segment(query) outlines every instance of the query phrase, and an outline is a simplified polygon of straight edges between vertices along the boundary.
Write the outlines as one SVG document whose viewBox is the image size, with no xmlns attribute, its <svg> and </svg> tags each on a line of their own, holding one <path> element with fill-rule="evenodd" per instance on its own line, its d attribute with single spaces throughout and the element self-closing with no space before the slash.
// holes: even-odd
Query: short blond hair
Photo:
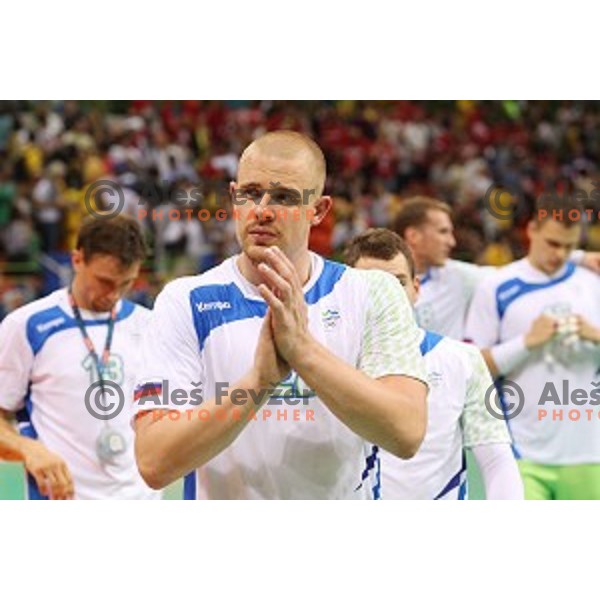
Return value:
<svg viewBox="0 0 600 600">
<path fill-rule="evenodd" d="M 326 163 L 324 155 L 321 149 L 313 139 L 301 133 L 289 130 L 278 130 L 267 133 L 253 141 L 243 152 L 240 158 L 240 164 L 255 151 L 267 156 L 276 156 L 285 159 L 294 159 L 306 152 L 311 158 L 314 164 L 317 182 L 316 193 L 317 198 L 321 196 L 325 185 L 326 171 Z"/>
</svg>

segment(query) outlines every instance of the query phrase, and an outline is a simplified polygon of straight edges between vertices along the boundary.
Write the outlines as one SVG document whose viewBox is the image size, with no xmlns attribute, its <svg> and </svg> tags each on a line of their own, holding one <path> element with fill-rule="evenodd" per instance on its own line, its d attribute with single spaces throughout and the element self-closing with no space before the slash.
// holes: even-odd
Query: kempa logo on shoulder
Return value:
<svg viewBox="0 0 600 600">
<path fill-rule="evenodd" d="M 36 328 L 39 333 L 43 333 L 55 327 L 62 325 L 66 320 L 62 317 L 58 317 L 43 324 L 38 325 Z"/>
<path fill-rule="evenodd" d="M 507 299 L 512 296 L 520 290 L 518 283 L 513 285 L 499 294 L 498 295 L 499 300 L 503 301 Z"/>
<path fill-rule="evenodd" d="M 231 304 L 228 302 L 214 301 L 216 302 L 198 302 L 196 305 L 198 311 L 203 312 L 213 310 L 220 310 L 231 309 Z"/>
</svg>

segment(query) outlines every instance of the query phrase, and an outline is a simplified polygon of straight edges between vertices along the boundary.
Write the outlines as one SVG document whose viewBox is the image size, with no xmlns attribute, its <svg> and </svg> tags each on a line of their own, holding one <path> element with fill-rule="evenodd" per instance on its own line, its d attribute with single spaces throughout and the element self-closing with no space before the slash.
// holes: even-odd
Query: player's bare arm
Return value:
<svg viewBox="0 0 600 600">
<path fill-rule="evenodd" d="M 523 338 L 509 341 L 492 348 L 483 349 L 482 354 L 490 371 L 494 377 L 505 374 L 517 366 L 527 358 L 529 352 L 543 346 L 553 339 L 557 332 L 557 328 L 558 324 L 557 319 L 549 315 L 542 314 L 533 322 L 528 332 Z"/>
<path fill-rule="evenodd" d="M 265 254 L 267 260 L 258 267 L 270 285 L 262 284 L 259 289 L 263 298 L 268 304 L 272 313 L 272 329 L 277 350 L 287 362 L 317 394 L 333 413 L 358 435 L 402 458 L 410 458 L 416 453 L 425 434 L 426 420 L 426 400 L 427 388 L 425 384 L 409 377 L 393 375 L 374 379 L 342 361 L 312 337 L 308 329 L 307 311 L 300 280 L 292 263 L 278 247 L 272 247 Z"/>
<path fill-rule="evenodd" d="M 290 367 L 277 353 L 272 333 L 271 314 L 269 310 L 265 317 L 255 353 L 254 365 L 247 375 L 229 389 L 233 390 L 245 390 L 263 399 L 261 403 L 247 402 L 240 406 L 231 402 L 230 394 L 220 397 L 218 406 L 214 398 L 191 412 L 207 411 L 211 414 L 204 420 L 195 418 L 172 420 L 165 418 L 157 420 L 151 412 L 139 414 L 135 422 L 136 438 L 135 451 L 138 467 L 143 478 L 150 487 L 159 489 L 206 463 L 232 443 L 249 423 L 251 414 L 259 409 L 269 396 L 268 392 L 289 373 Z"/>
<path fill-rule="evenodd" d="M 50 451 L 40 442 L 21 435 L 16 431 L 9 422 L 9 414 L 0 409 L 0 458 L 13 461 L 22 461 L 28 473 L 34 478 L 41 493 L 52 499 L 72 499 L 74 495 L 74 486 L 72 477 L 66 464 L 58 455 Z"/>
<path fill-rule="evenodd" d="M 600 275 L 600 252 L 587 251 L 584 254 L 580 265 Z"/>
</svg>

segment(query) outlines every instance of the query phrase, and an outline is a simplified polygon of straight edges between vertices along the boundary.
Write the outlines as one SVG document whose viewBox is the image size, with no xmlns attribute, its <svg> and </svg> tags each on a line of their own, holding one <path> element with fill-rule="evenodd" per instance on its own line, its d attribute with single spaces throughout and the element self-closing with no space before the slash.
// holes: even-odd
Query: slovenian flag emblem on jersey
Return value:
<svg viewBox="0 0 600 600">
<path fill-rule="evenodd" d="M 142 398 L 150 396 L 155 396 L 160 397 L 162 393 L 162 383 L 158 382 L 151 382 L 139 385 L 135 388 L 133 401 L 138 402 Z"/>
</svg>

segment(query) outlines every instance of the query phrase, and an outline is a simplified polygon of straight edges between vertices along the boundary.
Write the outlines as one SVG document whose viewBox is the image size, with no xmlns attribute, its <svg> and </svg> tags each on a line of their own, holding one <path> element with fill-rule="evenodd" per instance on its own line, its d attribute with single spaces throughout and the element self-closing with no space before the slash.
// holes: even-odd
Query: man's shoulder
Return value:
<svg viewBox="0 0 600 600">
<path fill-rule="evenodd" d="M 362 295 L 361 291 L 367 287 L 367 282 L 373 278 L 372 271 L 357 269 L 336 261 L 322 258 L 318 255 L 313 255 L 313 268 L 317 268 L 317 276 L 311 276 L 312 282 L 305 290 L 305 300 L 310 305 L 328 301 L 334 296 L 338 299 L 354 300 Z"/>
<path fill-rule="evenodd" d="M 117 314 L 117 321 L 122 321 L 126 320 L 142 324 L 146 324 L 150 319 L 152 312 L 150 309 L 143 305 L 124 298 L 121 303 L 120 308 Z"/>
<path fill-rule="evenodd" d="M 503 266 L 490 269 L 480 283 L 479 286 L 489 288 L 490 290 L 494 290 L 508 281 L 518 278 L 523 274 L 525 266 L 525 259 L 523 258 Z"/>
<path fill-rule="evenodd" d="M 483 270 L 487 268 L 474 263 L 453 259 L 448 259 L 443 266 L 435 267 L 440 273 L 449 273 L 447 274 L 455 273 L 464 274 L 462 273 L 475 274 Z"/>
<path fill-rule="evenodd" d="M 173 280 L 166 284 L 161 292 L 161 295 L 174 298 L 187 299 L 192 292 L 197 289 L 205 286 L 218 285 L 227 285 L 233 282 L 233 274 L 231 266 L 231 259 L 228 259 L 219 265 L 201 274 L 181 277 Z"/>
<path fill-rule="evenodd" d="M 549 279 L 541 281 L 531 276 L 531 267 L 526 257 L 498 269 L 496 273 L 486 279 L 484 284 L 496 293 L 500 299 L 507 296 L 512 296 L 520 290 L 544 288 L 568 282 L 581 282 L 588 289 L 595 289 L 600 290 L 600 276 L 589 270 L 572 262 L 567 264 L 560 274 Z"/>
<path fill-rule="evenodd" d="M 30 302 L 12 311 L 3 319 L 9 324 L 26 326 L 29 321 L 33 318 L 41 319 L 59 317 L 65 314 L 61 306 L 64 294 L 64 290 L 61 289 L 53 292 L 43 297 Z"/>
<path fill-rule="evenodd" d="M 440 345 L 443 352 L 457 356 L 470 362 L 474 360 L 479 361 L 482 357 L 480 349 L 473 344 L 446 337 L 445 336 Z"/>
<path fill-rule="evenodd" d="M 579 265 L 574 265 L 573 273 L 574 277 L 578 279 L 591 289 L 600 289 L 600 275 L 599 275 L 591 270 Z"/>
<path fill-rule="evenodd" d="M 324 261 L 329 264 L 341 266 L 340 275 L 345 284 L 361 286 L 370 286 L 392 281 L 396 281 L 395 277 L 385 271 L 377 269 L 358 269 L 330 261 Z"/>
<path fill-rule="evenodd" d="M 449 337 L 443 337 L 430 353 L 429 361 L 435 360 L 446 366 L 448 371 L 455 377 L 461 378 L 470 376 L 483 362 L 483 358 L 480 351 L 475 345 L 453 339 Z"/>
<path fill-rule="evenodd" d="M 406 295 L 403 287 L 395 276 L 385 271 L 376 269 L 358 269 L 351 267 L 345 267 L 345 270 L 340 278 L 341 281 L 340 292 L 343 296 L 355 302 L 363 302 L 369 305 L 376 305 L 382 302 L 385 302 L 395 294 Z"/>
</svg>

